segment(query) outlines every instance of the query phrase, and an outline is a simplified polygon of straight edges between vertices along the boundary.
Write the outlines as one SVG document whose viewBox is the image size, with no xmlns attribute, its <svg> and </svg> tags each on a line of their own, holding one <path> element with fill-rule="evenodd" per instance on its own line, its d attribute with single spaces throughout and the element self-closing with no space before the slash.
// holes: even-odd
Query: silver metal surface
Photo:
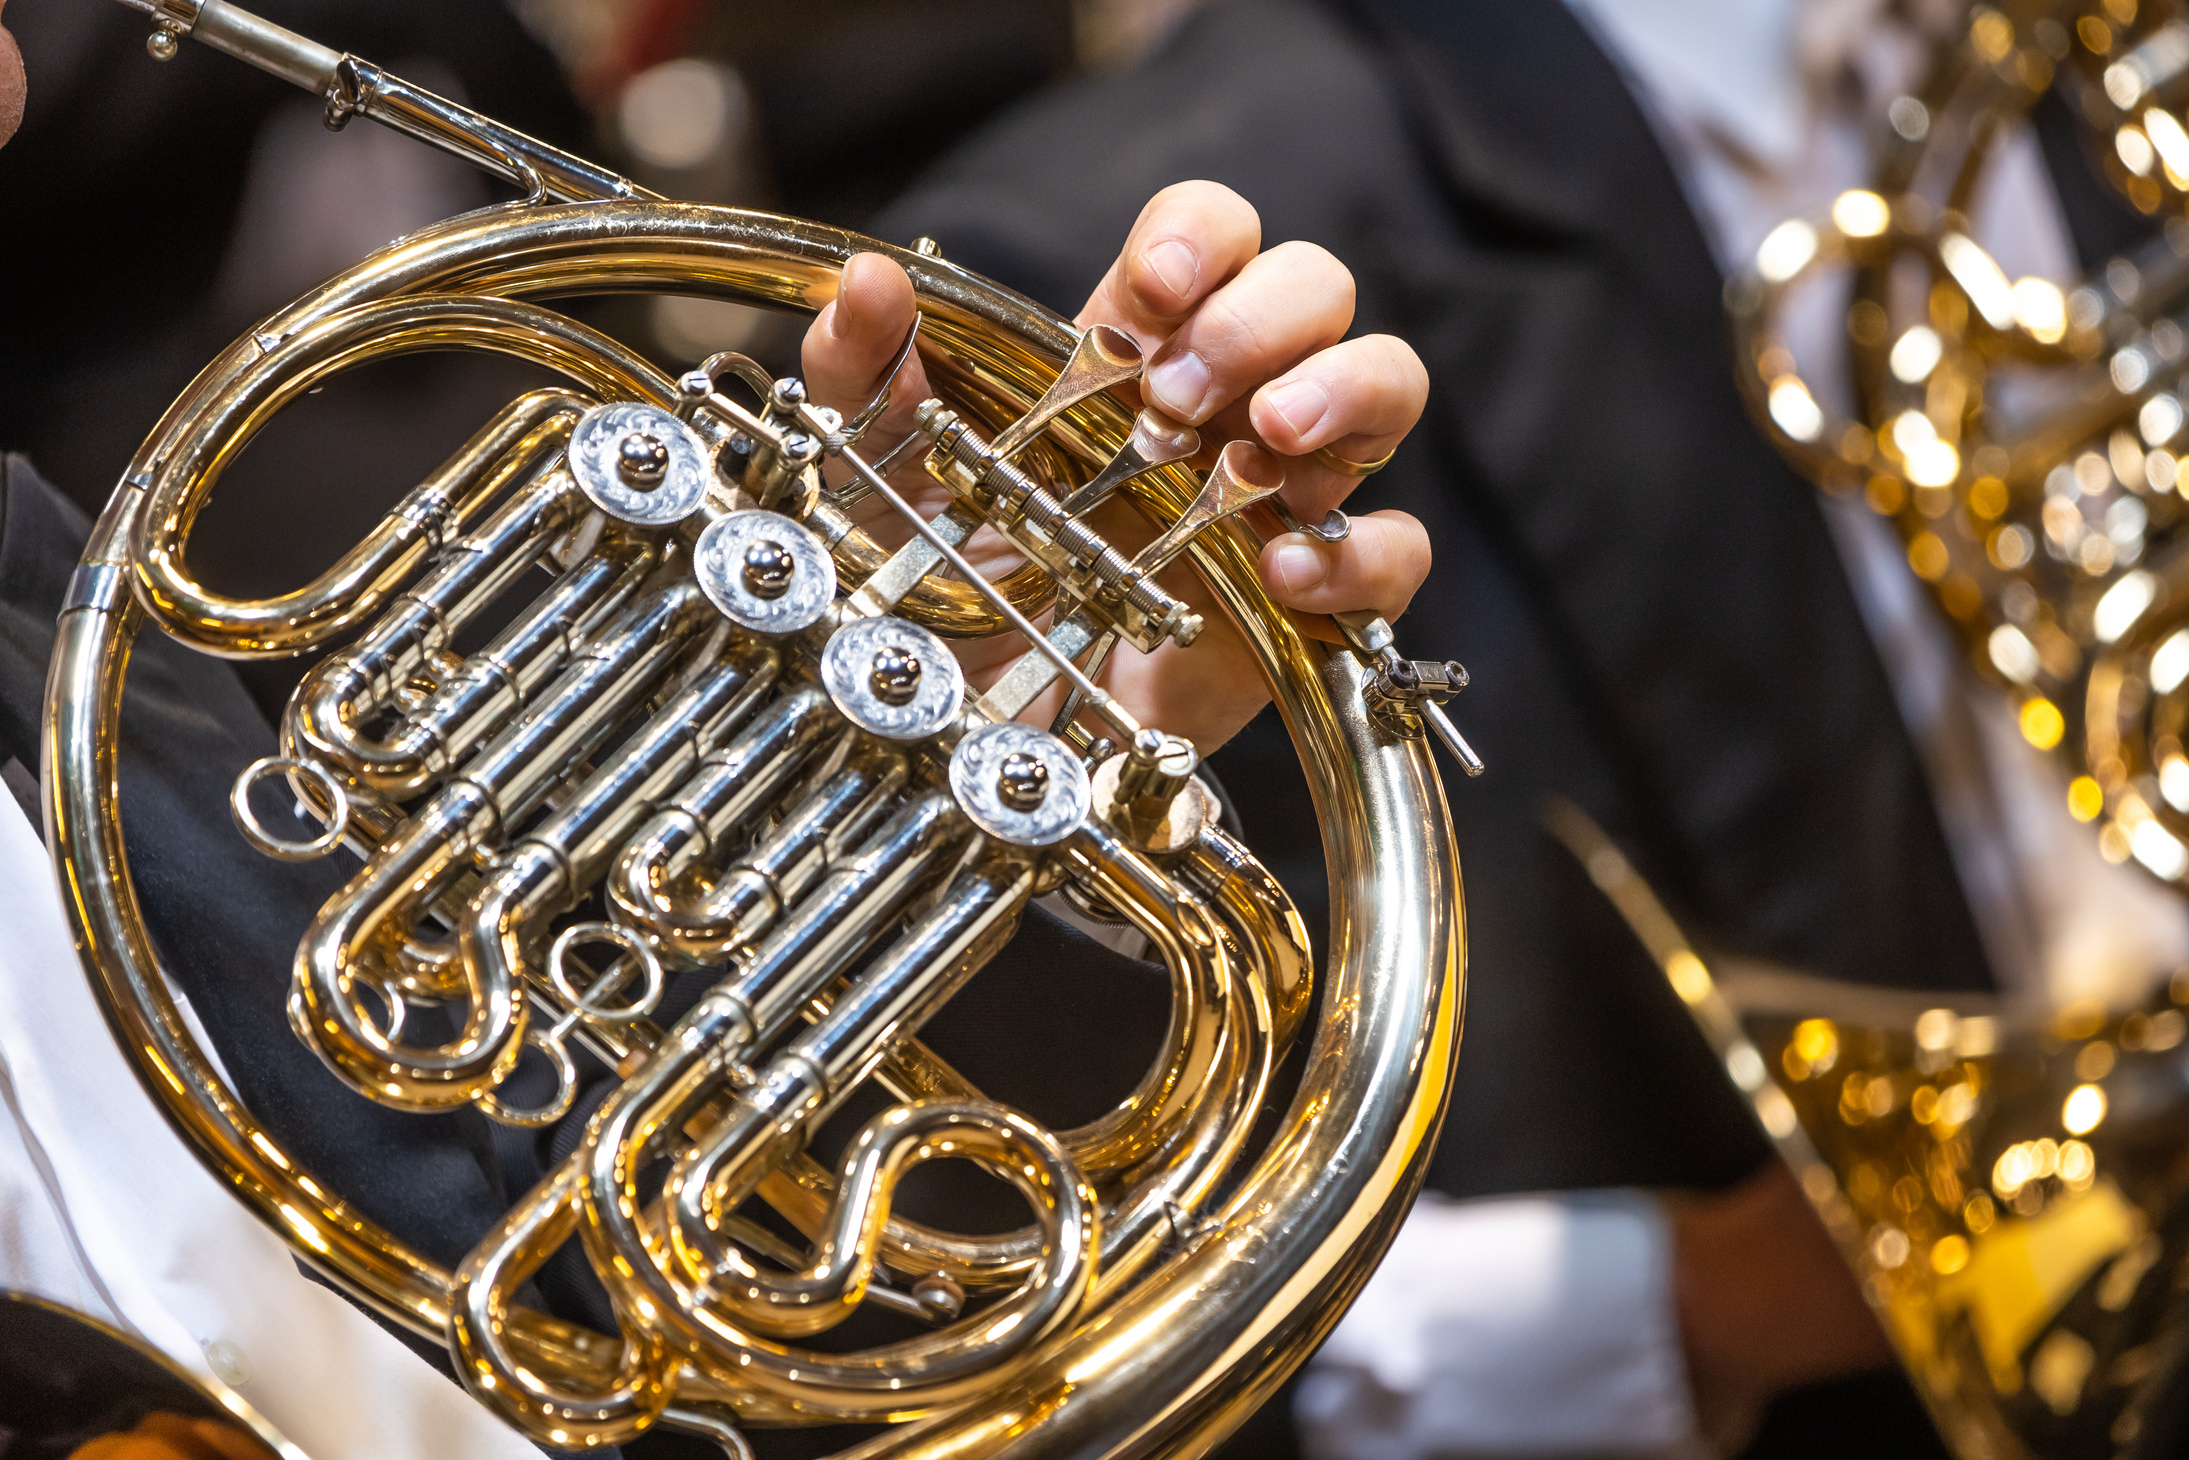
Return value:
<svg viewBox="0 0 2189 1460">
<path fill-rule="evenodd" d="M 735 624 L 755 632 L 775 636 L 798 633 L 818 622 L 834 601 L 837 583 L 833 561 L 826 547 L 809 529 L 780 514 L 756 509 L 728 513 L 707 526 L 694 549 L 693 564 L 700 586 L 714 606 Z M 787 560 L 783 568 L 763 561 L 777 556 Z"/>
<path fill-rule="evenodd" d="M 381 118 L 568 205 L 499 207 L 419 231 L 273 317 L 207 367 L 133 460 L 85 552 L 92 578 L 120 586 L 62 616 L 47 713 L 48 832 L 88 970 L 145 1084 L 228 1184 L 346 1289 L 417 1331 L 449 1340 L 472 1391 L 535 1439 L 565 1449 L 627 1442 L 653 1424 L 891 1424 L 862 1448 L 876 1457 L 1201 1453 L 1312 1350 L 1386 1245 L 1416 1187 L 1443 1105 L 1459 1011 L 1457 877 L 1433 764 L 1366 716 L 1364 660 L 1309 643 L 1260 585 L 1253 532 L 1221 513 L 1176 542 L 1244 654 L 1259 663 L 1295 737 L 1332 853 L 1331 1019 L 1315 1027 L 1303 1092 L 1266 1147 L 1255 1134 L 1285 1042 L 1306 1028 L 1307 936 L 1274 880 L 1211 829 L 1155 852 L 1093 818 L 1079 756 L 1013 717 L 1061 677 L 1129 739 L 1141 727 L 1071 663 L 1119 625 L 1136 644 L 1201 626 L 1050 493 L 1118 459 L 1134 409 L 1076 376 L 1123 369 L 1122 353 L 938 258 L 764 215 L 663 203 L 349 57 L 322 58 L 209 2 L 199 16 L 277 73 L 310 72 L 334 119 Z M 566 1104 L 574 1038 L 624 1077 L 568 1159 L 508 1212 L 453 1272 L 403 1244 L 300 1163 L 226 1086 L 176 1010 L 131 887 L 119 806 L 120 687 L 132 639 L 146 621 L 209 653 L 325 656 L 284 717 L 284 751 L 328 774 L 291 780 L 315 815 L 346 795 L 364 866 L 326 905 L 299 950 L 294 1027 L 360 1094 L 398 1108 L 447 1111 L 467 1101 L 525 1123 Z M 773 382 L 761 414 L 676 380 L 612 340 L 527 301 L 613 287 L 818 310 L 851 254 L 876 249 L 907 268 L 922 311 L 917 348 L 946 409 L 1041 416 L 998 439 L 1021 449 L 928 523 L 881 483 L 916 540 L 889 554 L 816 492 L 827 456 L 874 484 L 834 417 Z M 187 572 L 188 532 L 225 464 L 271 413 L 349 364 L 422 348 L 488 348 L 570 376 L 570 391 L 520 400 L 305 589 L 264 600 L 221 596 Z M 1104 1117 L 1054 1134 L 997 1109 L 919 1041 L 920 1026 L 1006 941 L 1034 888 L 1062 880 L 1142 933 L 1172 978 L 1173 1017 L 1140 1085 Z M 805 632 L 759 637 L 713 609 L 686 555 L 703 524 L 606 515 L 586 488 L 650 497 L 674 488 L 678 437 L 656 429 L 676 403 L 704 454 L 749 436 L 744 472 L 691 510 L 715 515 L 745 494 L 803 518 L 855 592 Z M 846 719 L 820 684 L 828 623 L 881 617 L 922 627 L 926 665 L 957 667 L 941 639 L 1024 631 L 1035 645 L 969 713 L 962 701 L 922 741 L 885 743 Z M 1015 1232 L 966 1237 L 887 1212 L 903 1165 L 960 1152 L 1020 1187 L 1030 1220 Z M 859 1304 L 883 1264 L 893 1286 L 939 1296 L 915 1337 L 842 1353 L 784 1341 Z M 618 1332 L 589 1334 L 527 1306 L 527 1280 L 575 1234 L 609 1294 Z M 984 524 L 1011 530 L 1026 503 L 1052 551 L 991 585 L 955 549 Z M 813 1126 L 871 1080 L 897 1101 L 833 1170 L 804 1149 Z M 1162 535 L 1202 487 L 1176 462 L 1133 473 L 1119 494 Z M 768 1203 L 813 1245 L 767 1276 L 741 1262 L 746 1201 Z M 486 648 L 459 659 L 450 643 L 540 562 L 555 578 Z M 1020 849 L 938 787 L 946 751 L 970 742 L 990 826 L 1056 839 Z M 726 970 L 671 1029 L 640 1015 L 669 967 Z M 647 431 L 623 430 L 565 460 L 574 425 L 598 404 L 651 404 Z M 512 1111 L 497 1093 L 526 1047 L 559 1070 L 546 1107 Z M 605 937 L 622 951 L 594 980 L 570 958 L 576 939 Z M 447 1008 L 449 1031 L 403 1022 L 412 1002 Z M 615 930 L 574 927 L 604 890 Z M 901 659 L 883 667 L 886 702 L 908 679 Z M 636 1182 L 663 1161 L 671 1174 L 659 1197 Z M 769 556 L 759 586 L 792 583 Z"/>
<path fill-rule="evenodd" d="M 946 643 L 917 625 L 897 618 L 865 618 L 848 621 L 831 636 L 821 658 L 821 677 L 838 710 L 848 719 L 873 734 L 900 741 L 919 740 L 933 735 L 958 718 L 965 694 L 963 671 Z M 902 700 L 876 690 L 877 673 L 893 679 L 902 677 L 906 656 L 918 665 L 912 697 Z"/>
<path fill-rule="evenodd" d="M 569 443 L 568 466 L 588 499 L 599 509 L 622 521 L 642 526 L 663 526 L 677 523 L 698 509 L 706 494 L 712 470 L 706 446 L 687 425 L 662 408 L 642 403 L 629 402 L 597 407 L 580 419 Z M 637 482 L 621 468 L 626 441 L 635 439 L 654 444 L 667 456 L 657 479 Z"/>
<path fill-rule="evenodd" d="M 984 833 L 1017 847 L 1053 846 L 1078 828 L 1091 806 L 1091 787 L 1084 765 L 1066 742 L 1039 728 L 1014 721 L 981 727 L 961 739 L 950 760 L 950 783 L 961 809 Z M 1013 762 L 1038 766 L 1044 786 L 1026 802 L 1013 801 L 1005 775 L 1020 768 Z"/>
<path fill-rule="evenodd" d="M 997 592 L 949 540 L 924 519 L 879 475 L 854 452 L 846 449 L 840 457 L 911 526 L 922 541 L 977 588 L 990 605 L 1066 678 L 1082 696 L 1084 704 L 1128 738 L 1140 728 L 1139 722 L 1107 693 L 1091 682 L 1067 657 L 1058 653 L 1036 627 L 1001 594 Z"/>
</svg>

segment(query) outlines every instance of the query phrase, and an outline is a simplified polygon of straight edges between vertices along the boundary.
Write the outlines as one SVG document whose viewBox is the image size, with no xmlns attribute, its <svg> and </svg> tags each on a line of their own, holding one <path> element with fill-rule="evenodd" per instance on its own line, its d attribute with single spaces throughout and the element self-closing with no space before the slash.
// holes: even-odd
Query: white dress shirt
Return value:
<svg viewBox="0 0 2189 1460">
<path fill-rule="evenodd" d="M 12 805 L 0 808 L 0 1040 L 0 1281 L 80 1308 L 139 1333 L 205 1378 L 223 1377 L 316 1459 L 531 1457 L 537 1453 L 341 1299 L 300 1276 L 282 1242 L 246 1214 L 171 1133 L 114 1047 L 77 968 L 42 847 Z M 1671 1300 L 1669 1224 L 1655 1200 L 1636 1192 L 1455 1202 L 1426 1196 L 1303 1382 L 1297 1410 L 1308 1452 L 1319 1460 L 1422 1460 L 1452 1456 L 1685 1455 L 1700 1453 Z M 1769 227 L 1866 181 L 1867 163 L 1854 122 L 1816 103 L 1806 77 L 1834 45 L 1882 91 L 1917 50 L 1900 38 L 1865 31 L 1879 10 L 1870 0 L 1570 0 L 1635 83 L 1723 264 L 1746 260 Z M 1903 564 L 1888 526 L 1858 507 L 1833 504 L 1834 524 L 1867 620 L 1930 770 L 1961 874 L 1978 909 L 2022 898 L 2040 944 L 2022 963 L 2052 996 L 2118 992 L 2189 958 L 2189 925 L 2171 896 L 2098 858 L 2090 832 L 2065 816 L 2062 772 L 2024 745 L 1997 695 L 1976 691 L 1986 779 L 2011 846 L 2004 858 L 1956 808 L 1956 768 L 1940 764 L 1940 686 L 1952 684 L 1953 648 Z M 2070 279 L 2073 257 L 2034 147 L 2026 136 L 2010 143 L 1981 209 L 1979 233 L 2009 272 Z M 1819 290 L 1789 330 L 1804 363 L 1837 358 L 1839 301 Z M 1813 382 L 1831 379 L 1828 363 L 1804 370 Z M 1992 949 L 2003 968 L 2023 955 Z"/>
<path fill-rule="evenodd" d="M 1670 1222 L 1657 1200 L 1638 1192 L 1599 1192 L 1457 1202 L 1426 1193 L 1354 1306 L 1316 1357 L 1298 1391 L 1295 1413 L 1309 1460 L 1458 1460 L 1462 1457 L 1702 1456 L 1672 1305 Z"/>
<path fill-rule="evenodd" d="M 537 1451 L 343 1298 L 303 1276 L 283 1240 L 255 1220 L 173 1133 L 116 1046 L 80 969 L 44 847 L 12 797 L 0 796 L 0 1041 L 0 1287 L 28 1292 L 88 1313 L 149 1341 L 206 1382 L 229 1385 L 314 1460 L 539 1460 Z"/>
</svg>

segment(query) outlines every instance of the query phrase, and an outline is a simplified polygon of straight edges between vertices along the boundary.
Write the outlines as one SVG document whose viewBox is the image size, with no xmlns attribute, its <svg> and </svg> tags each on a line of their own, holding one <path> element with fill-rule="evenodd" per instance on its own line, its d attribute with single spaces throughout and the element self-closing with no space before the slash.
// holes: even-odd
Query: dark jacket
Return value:
<svg viewBox="0 0 2189 1460">
<path fill-rule="evenodd" d="M 936 236 L 948 256 L 1069 312 L 1096 282 L 1145 197 L 1181 177 L 1226 181 L 1260 208 L 1266 240 L 1312 238 L 1350 264 L 1361 287 L 1357 329 L 1397 332 L 1419 349 L 1434 380 L 1429 416 L 1359 505 L 1405 507 L 1430 527 L 1438 569 L 1400 630 L 1409 652 L 1464 658 L 1476 680 L 1456 712 L 1492 767 L 1480 782 L 1452 782 L 1472 940 L 1466 1043 L 1432 1184 L 1456 1195 L 1615 1184 L 1718 1185 L 1752 1170 L 1767 1151 L 1655 969 L 1539 819 L 1547 795 L 1570 795 L 1612 829 L 1675 908 L 1710 945 L 1847 978 L 1908 985 L 1980 986 L 1986 972 L 1920 772 L 1813 496 L 1742 415 L 1723 348 L 1716 271 L 1668 166 L 1614 72 L 1556 0 L 1496 4 L 1235 2 L 1203 12 L 1147 67 L 1062 88 L 990 129 L 885 218 L 885 237 Z M 541 1139 L 490 1132 L 472 1112 L 430 1119 L 379 1111 L 344 1091 L 288 1033 L 280 1011 L 294 941 L 336 874 L 258 859 L 228 829 L 223 797 L 236 770 L 270 743 L 229 670 L 145 636 L 132 674 L 124 778 L 127 834 L 155 933 L 251 1105 L 365 1210 L 442 1261 L 453 1261 L 508 1199 L 574 1139 L 576 1121 Z M 937 1044 L 994 1094 L 1035 1108 L 1118 1079 L 1083 1031 L 1160 1022 L 1160 980 L 1045 921 L 1036 921 L 938 1025 Z M 0 752 L 33 765 L 44 652 L 82 524 L 11 461 L 0 534 Z M 1257 845 L 1320 925 L 1318 833 L 1287 745 L 1268 716 L 1217 760 Z M 599 1323 L 598 1294 L 569 1252 L 540 1276 L 540 1296 L 566 1315 Z M 1060 1047 L 1093 1065 L 1060 1081 Z"/>
<path fill-rule="evenodd" d="M 1815 496 L 1746 418 L 1732 382 L 1714 262 L 1666 160 L 1620 78 L 1561 3 L 1262 0 L 1207 9 L 1143 69 L 1053 92 L 966 147 L 884 220 L 888 237 L 934 236 L 947 256 L 1069 312 L 1087 295 L 1145 199 L 1164 183 L 1202 177 L 1233 186 L 1261 212 L 1264 244 L 1303 238 L 1330 248 L 1358 280 L 1357 331 L 1396 333 L 1420 352 L 1433 381 L 1427 416 L 1360 504 L 1407 509 L 1427 524 L 1437 552 L 1433 575 L 1398 629 L 1407 653 L 1461 658 L 1474 679 L 1453 710 L 1491 769 L 1480 781 L 1448 780 L 1467 892 L 1470 956 L 1466 1038 L 1434 1185 L 1455 1195 L 1619 1183 L 1717 1185 L 1749 1170 L 1765 1150 L 1661 977 L 1538 819 L 1547 796 L 1571 796 L 1611 830 L 1694 933 L 1712 947 L 1867 983 L 1974 988 L 1988 975 L 1930 797 Z M 1313 816 L 1272 716 L 1217 760 L 1257 846 L 1277 849 L 1303 901 L 1320 888 Z"/>
</svg>

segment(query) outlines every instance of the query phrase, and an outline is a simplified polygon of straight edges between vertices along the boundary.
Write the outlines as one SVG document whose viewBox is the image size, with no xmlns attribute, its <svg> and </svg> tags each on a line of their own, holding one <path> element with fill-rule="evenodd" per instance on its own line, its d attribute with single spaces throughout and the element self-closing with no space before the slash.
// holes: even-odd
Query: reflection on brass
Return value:
<svg viewBox="0 0 2189 1460">
<path fill-rule="evenodd" d="M 2023 735 L 2042 751 L 2062 747 L 2079 773 L 2067 796 L 2076 818 L 2096 824 L 2108 860 L 2135 860 L 2164 880 L 2189 883 L 2189 479 L 2184 377 L 2189 321 L 2189 18 L 2177 0 L 2042 0 L 2018 5 L 1973 4 L 1923 67 L 1923 89 L 1893 101 L 1877 129 L 1883 149 L 1872 187 L 1843 192 L 1823 215 L 1781 223 L 1728 287 L 1740 384 L 1753 412 L 1787 455 L 1831 493 L 1860 497 L 1899 528 L 1911 569 L 1927 583 L 1983 675 L 2016 695 Z M 2084 144 L 2131 209 L 2164 222 L 2158 238 L 2067 289 L 2040 278 L 2009 279 L 1970 228 L 1971 201 L 1996 175 L 1991 160 L 2047 90 L 2057 86 L 2086 125 Z M 1780 330 L 1795 294 L 1849 284 L 1850 417 L 1836 414 L 1815 363 L 1795 359 Z"/>
<path fill-rule="evenodd" d="M 150 1345 L 88 1316 L 30 1295 L 0 1291 L 0 1445 L 8 1456 L 36 1460 L 307 1460 L 232 1390 L 197 1379 Z"/>
<path fill-rule="evenodd" d="M 1260 586 L 1257 538 L 1235 509 L 1277 481 L 1233 448 L 1212 487 L 1164 450 L 1112 475 L 1162 551 L 1139 562 L 1065 504 L 1127 449 L 1138 345 L 1066 324 L 938 257 L 771 215 L 672 203 L 217 0 L 160 0 L 156 55 L 194 37 L 327 96 L 331 123 L 372 117 L 478 162 L 532 195 L 413 233 L 274 316 L 208 366 L 149 437 L 93 533 L 59 626 L 46 719 L 49 840 L 92 983 L 146 1084 L 205 1160 L 305 1258 L 393 1319 L 449 1345 L 472 1393 L 536 1441 L 564 1450 L 627 1441 L 659 1423 L 736 1445 L 740 1422 L 890 1424 L 861 1455 L 1197 1453 L 1237 1425 L 1334 1325 L 1404 1217 L 1440 1121 L 1458 1029 L 1463 933 L 1450 821 L 1420 727 L 1382 724 L 1365 701 L 1390 632 L 1358 651 L 1309 642 Z M 581 1052 L 622 1075 L 571 1154 L 449 1271 L 373 1224 L 272 1138 L 223 1080 L 177 1013 L 132 887 L 116 783 L 122 677 L 134 636 L 148 626 L 223 657 L 317 655 L 281 721 L 282 748 L 235 787 L 236 820 L 270 856 L 354 858 L 300 944 L 288 1006 L 294 1030 L 362 1100 L 538 1126 L 572 1107 Z M 515 400 L 328 571 L 276 598 L 235 599 L 197 581 L 189 532 L 227 464 L 284 405 L 350 366 L 419 349 L 484 349 L 536 362 L 566 382 Z M 816 312 L 855 250 L 887 254 L 914 279 L 931 400 L 906 454 L 953 494 L 948 510 L 921 521 L 869 459 L 870 409 L 849 423 L 780 380 L 749 410 L 535 302 L 571 293 L 655 290 Z M 1173 1017 L 1142 1082 L 1104 1116 L 1059 1132 L 991 1102 L 917 1038 L 920 1026 L 1005 944 L 1030 898 L 1055 888 L 1134 927 L 1170 975 Z M 1076 665 L 1096 645 L 1185 646 L 1219 613 L 1245 641 L 1292 729 L 1327 832 L 1334 914 L 1325 1007 L 1292 1109 L 1255 1143 L 1276 1063 L 1307 1022 L 1307 930 L 1272 876 L 1205 815 L 1190 745 L 1139 723 Z M 1022 1227 L 974 1236 L 894 1214 L 892 1192 L 912 1165 L 969 1158 L 1024 1198 Z M 574 1237 L 611 1297 L 617 1330 L 594 1334 L 524 1305 L 531 1274 Z M 1144 778 L 1126 808 L 1094 803 L 1085 764 L 1149 734 L 1177 752 L 1178 778 Z M 1033 648 L 974 701 L 936 635 L 989 635 L 1022 629 Z M 893 1100 L 826 1166 L 806 1143 L 869 1077 Z M 553 581 L 473 654 L 456 637 L 542 564 Z M 997 585 L 967 575 L 960 546 L 988 526 L 1029 559 Z M 901 1326 L 880 1346 L 844 1351 L 808 1342 L 870 1304 Z M 700 536 L 735 513 L 762 547 L 695 577 Z M 660 1002 L 671 972 L 706 968 L 719 980 L 666 1029 Z M 1081 708 L 1055 735 L 1014 721 L 1061 680 Z M 557 1078 L 544 1102 L 501 1097 L 527 1050 Z M 854 523 L 853 509 L 910 516 L 894 552 Z M 870 630 L 890 623 L 918 652 L 876 656 Z M 830 645 L 853 668 L 823 686 Z"/>
<path fill-rule="evenodd" d="M 2179 1298 L 2189 1274 L 2189 1013 L 2189 977 L 2147 1007 L 2121 1016 L 2074 1004 L 2046 1018 L 2019 1017 L 1984 999 L 1886 991 L 1702 959 L 1609 838 L 1578 809 L 1560 802 L 1546 818 L 1655 958 L 1840 1246 L 1948 1443 L 1963 1460 L 2173 1454 L 2184 1436 L 2179 1408 L 2189 1369 L 2189 1310 Z"/>
</svg>

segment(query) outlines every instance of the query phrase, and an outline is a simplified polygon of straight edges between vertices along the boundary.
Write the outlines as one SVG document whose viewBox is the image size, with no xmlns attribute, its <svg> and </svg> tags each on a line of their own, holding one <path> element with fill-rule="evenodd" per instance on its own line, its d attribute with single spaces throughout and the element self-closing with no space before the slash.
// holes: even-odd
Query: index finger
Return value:
<svg viewBox="0 0 2189 1460">
<path fill-rule="evenodd" d="M 1151 352 L 1189 316 L 1196 306 L 1242 270 L 1260 252 L 1261 228 L 1257 212 L 1236 192 L 1213 182 L 1195 181 L 1172 185 L 1157 193 L 1142 210 L 1118 256 L 1077 317 L 1078 325 L 1109 324 L 1125 330 Z"/>
</svg>

